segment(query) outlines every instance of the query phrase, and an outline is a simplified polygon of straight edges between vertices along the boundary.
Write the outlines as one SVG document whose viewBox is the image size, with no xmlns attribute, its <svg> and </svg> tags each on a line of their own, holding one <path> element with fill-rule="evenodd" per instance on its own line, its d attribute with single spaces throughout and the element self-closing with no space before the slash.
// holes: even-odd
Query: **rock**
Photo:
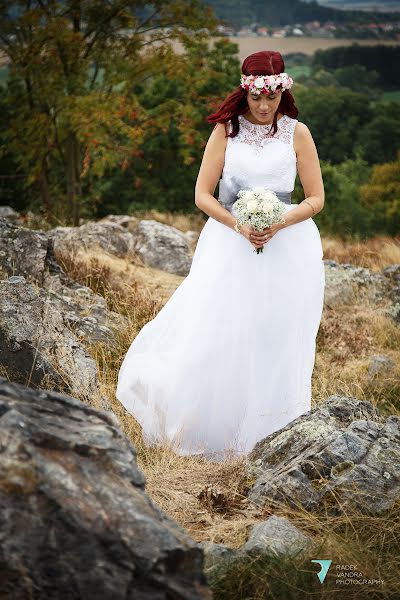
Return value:
<svg viewBox="0 0 400 600">
<path fill-rule="evenodd" d="M 199 236 L 199 234 L 197 231 L 191 230 L 187 230 L 184 234 L 189 243 L 192 243 L 197 241 Z"/>
<path fill-rule="evenodd" d="M 225 545 L 208 542 L 202 542 L 198 544 L 204 551 L 205 560 L 204 565 L 207 578 L 210 584 L 226 576 L 227 572 L 240 569 L 257 558 L 268 556 L 294 556 L 312 547 L 313 543 L 312 539 L 305 535 L 285 518 L 273 515 L 265 521 L 252 525 L 247 542 L 237 549 L 232 549 Z"/>
<path fill-rule="evenodd" d="M 0 218 L 3 218 L 13 223 L 17 223 L 20 219 L 21 215 L 11 207 L 6 205 L 2 206 L 0 206 Z"/>
<path fill-rule="evenodd" d="M 185 234 L 174 227 L 160 223 L 154 220 L 141 220 L 138 226 L 132 234 L 134 241 L 134 247 L 136 252 L 145 264 L 174 274 L 186 276 L 190 271 L 191 261 L 189 245 Z"/>
<path fill-rule="evenodd" d="M 184 233 L 184 234 L 189 245 L 191 252 L 194 252 L 197 242 L 199 238 L 199 232 L 193 230 L 189 230 Z"/>
<path fill-rule="evenodd" d="M 209 541 L 205 541 L 198 544 L 200 548 L 204 551 L 204 567 L 207 580 L 210 585 L 220 577 L 225 575 L 225 573 L 233 563 L 235 563 L 238 554 L 236 550 L 232 549 L 227 546 L 222 544 L 217 544 Z"/>
<path fill-rule="evenodd" d="M 395 263 L 397 264 L 393 264 L 386 268 L 382 271 L 383 275 L 389 278 L 395 282 L 395 283 L 400 284 L 400 264 Z"/>
<path fill-rule="evenodd" d="M 112 255 L 119 257 L 133 257 L 133 239 L 132 234 L 120 225 L 111 221 L 101 221 L 97 222 L 89 222 L 77 227 L 57 227 L 47 232 L 54 241 L 55 252 L 72 251 L 78 248 L 86 250 L 100 248 Z"/>
<path fill-rule="evenodd" d="M 239 550 L 239 554 L 247 554 L 251 556 L 259 556 L 267 554 L 274 555 L 283 555 L 290 556 L 295 555 L 309 548 L 313 545 L 312 539 L 305 535 L 291 523 L 288 519 L 275 515 L 273 515 L 265 521 L 256 524 L 252 527 L 250 535 L 247 541 Z"/>
<path fill-rule="evenodd" d="M 0 362 L 7 372 L 11 380 L 34 386 L 51 386 L 55 389 L 88 398 L 90 402 L 99 397 L 96 363 L 88 354 L 73 334 L 65 326 L 61 315 L 49 302 L 45 291 L 41 288 L 36 289 L 21 276 L 15 276 L 0 282 Z"/>
<path fill-rule="evenodd" d="M 0 515 L 0 572 L 2 597 L 17 600 L 69 600 L 73 598 L 111 600 L 204 600 L 212 598 L 203 572 L 203 551 L 184 529 L 162 512 L 145 492 L 145 478 L 137 466 L 135 449 L 119 429 L 116 417 L 94 409 L 73 398 L 56 393 L 28 388 L 0 378 Z"/>
<path fill-rule="evenodd" d="M 126 230 L 132 232 L 137 226 L 139 222 L 139 219 L 135 217 L 127 215 L 108 215 L 102 218 L 98 223 L 109 222 L 114 223 L 122 227 Z"/>
<path fill-rule="evenodd" d="M 366 300 L 376 303 L 389 299 L 393 285 L 388 277 L 380 273 L 375 273 L 363 267 L 357 267 L 348 263 L 342 264 L 332 260 L 324 260 L 325 270 L 325 292 L 324 301 L 327 306 L 332 307 L 344 305 L 349 305 Z"/>
<path fill-rule="evenodd" d="M 395 322 L 396 324 L 400 324 L 400 302 L 396 302 L 396 303 L 390 306 L 386 309 L 385 314 Z"/>
<path fill-rule="evenodd" d="M 80 339 L 89 344 L 100 341 L 112 345 L 114 337 L 112 333 L 113 329 L 125 327 L 126 321 L 122 316 L 107 309 L 106 302 L 104 298 L 96 294 L 89 288 L 71 280 L 66 274 L 58 263 L 54 253 L 53 241 L 46 232 L 32 230 L 27 228 L 15 226 L 0 218 L 0 269 L 6 274 L 11 275 L 15 274 L 24 276 L 27 281 L 39 285 L 47 290 L 48 302 L 61 313 L 65 325 L 71 328 Z"/>
<path fill-rule="evenodd" d="M 353 510 L 370 514 L 378 514 L 392 506 L 400 497 L 400 417 L 390 416 L 385 420 L 371 403 L 347 397 L 331 396 L 321 405 L 297 418 L 288 425 L 257 443 L 248 457 L 248 475 L 257 478 L 249 494 L 250 500 L 262 507 L 281 501 L 295 507 L 299 505 L 310 511 L 320 511 L 335 514 Z"/>
<path fill-rule="evenodd" d="M 371 359 L 368 369 L 368 375 L 369 379 L 373 379 L 377 375 L 382 373 L 389 372 L 394 369 L 395 363 L 392 358 L 384 355 L 373 355 Z"/>
<path fill-rule="evenodd" d="M 10 275 L 21 275 L 30 281 L 35 281 L 39 286 L 44 286 L 47 277 L 62 271 L 61 267 L 56 263 L 48 237 L 46 233 L 41 231 L 34 231 L 30 229 L 16 226 L 4 219 L 0 218 L 0 266 L 2 271 Z"/>
<path fill-rule="evenodd" d="M 97 342 L 102 342 L 112 348 L 116 342 L 114 329 L 125 329 L 128 320 L 123 316 L 108 309 L 105 298 L 93 292 L 90 288 L 73 281 L 64 275 L 56 275 L 46 280 L 48 301 L 59 311 L 62 316 L 64 324 L 72 330 L 78 338 L 88 346 Z"/>
</svg>

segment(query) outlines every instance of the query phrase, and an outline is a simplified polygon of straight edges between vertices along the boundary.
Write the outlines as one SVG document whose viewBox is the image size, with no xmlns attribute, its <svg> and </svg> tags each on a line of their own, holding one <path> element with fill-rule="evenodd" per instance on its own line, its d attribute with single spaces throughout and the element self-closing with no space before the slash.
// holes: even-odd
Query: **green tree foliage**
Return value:
<svg viewBox="0 0 400 600">
<path fill-rule="evenodd" d="M 398 20 L 398 13 L 365 13 L 364 11 L 350 10 L 345 11 L 331 7 L 322 6 L 315 0 L 308 2 L 300 0 L 281 0 L 277 3 L 273 0 L 207 0 L 207 4 L 213 7 L 218 17 L 227 23 L 238 27 L 255 23 L 273 26 L 281 26 L 289 24 L 304 23 L 315 20 L 324 21 L 330 20 L 336 23 L 368 23 L 377 16 L 386 21 Z"/>
<path fill-rule="evenodd" d="M 335 164 L 357 157 L 363 158 L 368 164 L 382 163 L 394 160 L 399 147 L 400 131 L 400 103 L 371 102 L 367 96 L 332 86 L 310 88 L 297 84 L 295 93 L 296 103 L 299 109 L 299 119 L 309 126 L 316 143 L 320 158 Z"/>
<path fill-rule="evenodd" d="M 360 158 L 346 160 L 336 166 L 322 161 L 321 167 L 325 190 L 325 205 L 323 211 L 316 216 L 315 220 L 321 232 L 340 237 L 344 239 L 351 237 L 365 237 L 370 233 L 369 226 L 368 213 L 360 202 L 359 192 L 360 186 L 369 180 L 371 169 L 367 163 Z"/>
<path fill-rule="evenodd" d="M 360 202 L 368 216 L 369 231 L 387 233 L 394 235 L 399 235 L 400 231 L 400 151 L 398 151 L 396 160 L 385 164 L 373 166 L 370 180 L 360 187 Z"/>
<path fill-rule="evenodd" d="M 369 166 L 366 161 L 359 157 L 347 160 L 335 165 L 325 161 L 321 161 L 321 167 L 325 191 L 325 204 L 323 210 L 314 217 L 316 223 L 322 235 L 330 235 L 344 239 L 365 239 L 377 234 L 382 234 L 398 236 L 400 231 L 400 150 L 396 160 L 386 164 Z M 297 178 L 293 197 L 294 202 L 303 201 L 304 195 L 299 178 Z"/>
<path fill-rule="evenodd" d="M 378 75 L 378 85 L 389 89 L 400 89 L 400 70 L 394 66 L 400 64 L 400 45 L 394 46 L 379 45 L 369 46 L 362 45 L 354 43 L 350 46 L 346 46 L 336 47 L 324 50 L 318 50 L 314 53 L 312 64 L 314 70 L 321 68 L 332 70 L 357 65 L 362 65 L 368 72 L 375 71 Z"/>
<path fill-rule="evenodd" d="M 354 151 L 367 161 L 371 165 L 389 162 L 395 160 L 399 148 L 400 132 L 400 104 L 395 102 L 389 103 L 380 102 L 373 105 L 373 115 L 371 119 L 365 123 L 358 133 L 355 144 Z"/>
<path fill-rule="evenodd" d="M 320 159 L 336 164 L 354 157 L 354 145 L 363 126 L 373 118 L 374 114 L 372 107 L 366 101 L 363 95 L 331 86 L 327 87 L 309 89 L 303 86 L 298 86 L 295 93 L 296 103 L 300 111 L 299 119 L 310 128 L 319 152 Z"/>
<path fill-rule="evenodd" d="M 10 126 L 4 136 L 8 149 L 26 176 L 26 184 L 39 186 L 46 214 L 60 217 L 76 224 L 84 212 L 82 205 L 92 178 L 99 177 L 109 168 L 121 164 L 139 148 L 147 128 L 147 116 L 132 90 L 134 84 L 166 69 L 171 58 L 171 50 L 166 40 L 196 40 L 202 28 L 215 26 L 211 13 L 197 0 L 157 0 L 141 20 L 136 10 L 143 15 L 146 5 L 143 1 L 116 0 L 87 2 L 45 0 L 41 1 L 21 0 L 15 2 L 2 2 L 0 6 L 0 48 L 11 60 L 6 100 L 10 118 Z"/>
<path fill-rule="evenodd" d="M 194 203 L 194 185 L 205 144 L 213 128 L 205 119 L 237 84 L 237 77 L 240 66 L 237 57 L 237 46 L 224 38 L 214 41 L 212 48 L 204 41 L 186 40 L 184 53 L 171 62 L 171 69 L 154 76 L 144 85 L 136 85 L 135 92 L 141 105 L 150 117 L 143 141 L 134 157 L 126 162 L 124 171 L 113 169 L 108 172 L 106 177 L 98 181 L 97 191 L 100 198 L 97 215 L 101 216 L 116 210 L 124 212 L 155 207 L 161 210 L 196 210 Z"/>
<path fill-rule="evenodd" d="M 364 94 L 368 100 L 377 99 L 382 95 L 382 91 L 377 87 L 378 75 L 377 71 L 368 71 L 364 66 L 358 65 L 350 65 L 348 66 L 332 70 L 324 68 L 316 67 L 308 72 L 304 69 L 296 78 L 296 82 L 304 85 L 310 88 L 333 86 L 351 91 L 355 91 L 360 94 Z"/>
</svg>

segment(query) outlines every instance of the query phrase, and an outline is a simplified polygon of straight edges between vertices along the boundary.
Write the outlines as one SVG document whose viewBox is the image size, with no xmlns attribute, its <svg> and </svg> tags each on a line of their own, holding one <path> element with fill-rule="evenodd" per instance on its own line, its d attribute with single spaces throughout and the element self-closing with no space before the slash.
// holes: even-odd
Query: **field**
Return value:
<svg viewBox="0 0 400 600">
<path fill-rule="evenodd" d="M 264 50 L 272 50 L 280 52 L 283 55 L 294 52 L 301 52 L 311 56 L 315 51 L 320 49 L 324 50 L 329 48 L 341 46 L 349 46 L 355 43 L 362 45 L 374 46 L 379 44 L 392 45 L 398 45 L 400 41 L 366 40 L 326 38 L 310 38 L 288 37 L 284 38 L 264 37 L 232 37 L 231 41 L 237 43 L 239 47 L 238 57 L 242 62 L 245 57 L 252 53 Z"/>
</svg>

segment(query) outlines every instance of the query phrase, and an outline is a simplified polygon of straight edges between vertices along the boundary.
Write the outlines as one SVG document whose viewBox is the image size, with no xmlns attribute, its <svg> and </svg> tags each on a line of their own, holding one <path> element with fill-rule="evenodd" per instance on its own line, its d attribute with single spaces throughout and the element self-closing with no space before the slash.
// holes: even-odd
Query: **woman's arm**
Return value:
<svg viewBox="0 0 400 600">
<path fill-rule="evenodd" d="M 286 222 L 283 227 L 297 223 L 312 217 L 323 209 L 325 198 L 324 188 L 319 160 L 317 150 L 309 128 L 303 123 L 298 122 L 295 127 L 294 144 L 294 148 L 297 155 L 297 170 L 305 195 L 305 199 L 295 208 L 289 211 L 285 215 Z M 316 212 L 313 213 L 310 203 Z"/>
<path fill-rule="evenodd" d="M 202 161 L 198 175 L 195 188 L 195 204 L 208 215 L 218 221 L 233 229 L 236 222 L 235 217 L 225 208 L 221 204 L 213 195 L 222 172 L 225 160 L 225 151 L 227 143 L 225 125 L 222 123 L 217 123 L 209 138 L 205 148 Z"/>
</svg>

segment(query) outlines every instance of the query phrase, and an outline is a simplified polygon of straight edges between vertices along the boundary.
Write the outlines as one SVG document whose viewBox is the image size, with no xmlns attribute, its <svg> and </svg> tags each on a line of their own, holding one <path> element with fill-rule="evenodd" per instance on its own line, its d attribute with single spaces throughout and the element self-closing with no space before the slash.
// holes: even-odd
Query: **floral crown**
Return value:
<svg viewBox="0 0 400 600">
<path fill-rule="evenodd" d="M 241 87 L 249 91 L 253 94 L 259 95 L 261 93 L 269 94 L 275 92 L 278 87 L 282 91 L 292 88 L 293 80 L 287 73 L 283 72 L 275 75 L 266 75 L 262 76 L 258 75 L 241 75 Z"/>
</svg>

